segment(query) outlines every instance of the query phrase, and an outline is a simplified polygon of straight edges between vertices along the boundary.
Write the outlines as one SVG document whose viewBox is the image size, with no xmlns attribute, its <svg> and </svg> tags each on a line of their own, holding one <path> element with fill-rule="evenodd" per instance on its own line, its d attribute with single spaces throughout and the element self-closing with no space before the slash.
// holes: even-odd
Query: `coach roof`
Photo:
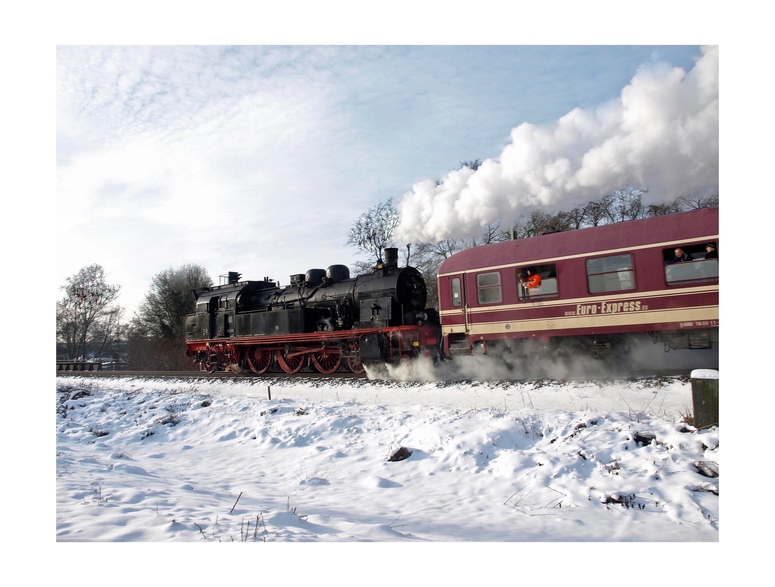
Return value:
<svg viewBox="0 0 775 587">
<path fill-rule="evenodd" d="M 698 239 L 711 240 L 717 238 L 719 227 L 719 208 L 708 208 L 698 210 L 563 232 L 548 234 L 536 237 L 514 240 L 471 248 L 452 255 L 441 264 L 438 271 L 439 276 L 484 268 L 493 268 L 587 254 L 648 245 L 674 246 L 677 242 L 690 241 Z"/>
</svg>

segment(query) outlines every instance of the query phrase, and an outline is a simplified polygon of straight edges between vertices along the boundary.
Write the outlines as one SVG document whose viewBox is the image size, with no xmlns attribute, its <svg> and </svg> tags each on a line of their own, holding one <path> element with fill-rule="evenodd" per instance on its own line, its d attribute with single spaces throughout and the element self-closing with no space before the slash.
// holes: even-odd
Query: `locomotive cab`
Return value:
<svg viewBox="0 0 775 587">
<path fill-rule="evenodd" d="M 236 336 L 237 314 L 264 298 L 261 294 L 278 289 L 277 285 L 269 280 L 259 281 L 233 282 L 224 285 L 193 290 L 196 300 L 195 314 L 186 316 L 185 331 L 187 340 L 202 340 Z M 228 275 L 240 275 L 232 272 Z"/>
</svg>

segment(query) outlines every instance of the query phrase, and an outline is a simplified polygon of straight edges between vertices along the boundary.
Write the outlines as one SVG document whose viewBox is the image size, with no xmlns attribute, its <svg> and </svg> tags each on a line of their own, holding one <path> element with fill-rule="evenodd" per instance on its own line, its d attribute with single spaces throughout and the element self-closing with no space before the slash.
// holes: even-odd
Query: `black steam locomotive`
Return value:
<svg viewBox="0 0 775 587">
<path fill-rule="evenodd" d="M 275 365 L 287 373 L 295 373 L 308 366 L 322 373 L 334 373 L 345 362 L 351 371 L 362 374 L 365 363 L 394 362 L 423 354 L 436 356 L 440 341 L 439 313 L 426 307 L 427 291 L 422 275 L 413 267 L 398 268 L 397 248 L 387 248 L 384 262 L 378 264 L 372 273 L 351 278 L 347 266 L 334 264 L 325 270 L 313 269 L 290 277 L 291 284 L 285 288 L 267 279 L 260 281 L 240 281 L 240 273 L 229 273 L 225 285 L 196 290 L 196 313 L 186 317 L 186 334 L 188 354 L 206 371 L 249 369 L 258 374 L 265 373 Z"/>
</svg>

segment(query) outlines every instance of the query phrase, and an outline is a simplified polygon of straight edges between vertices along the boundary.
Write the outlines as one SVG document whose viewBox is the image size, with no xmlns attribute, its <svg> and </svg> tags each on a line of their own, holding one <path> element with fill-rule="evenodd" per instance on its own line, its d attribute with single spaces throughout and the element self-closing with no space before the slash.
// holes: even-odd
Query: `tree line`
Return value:
<svg viewBox="0 0 775 587">
<path fill-rule="evenodd" d="M 185 353 L 184 317 L 195 312 L 194 289 L 213 286 L 212 280 L 204 268 L 195 264 L 187 264 L 176 269 L 170 268 L 153 276 L 150 288 L 131 320 L 123 322 L 125 311 L 117 302 L 121 287 L 107 282 L 104 270 L 100 265 L 95 264 L 83 268 L 76 274 L 66 279 L 67 284 L 60 288 L 63 294 L 56 306 L 57 360 L 97 360 L 118 362 L 124 368 L 135 370 L 194 370 L 193 362 Z"/>
</svg>

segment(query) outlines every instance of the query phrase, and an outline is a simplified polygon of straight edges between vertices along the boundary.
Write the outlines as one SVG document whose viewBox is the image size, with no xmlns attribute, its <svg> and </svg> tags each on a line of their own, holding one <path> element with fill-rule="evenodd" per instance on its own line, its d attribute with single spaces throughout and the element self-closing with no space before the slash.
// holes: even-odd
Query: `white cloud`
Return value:
<svg viewBox="0 0 775 587">
<path fill-rule="evenodd" d="M 487 159 L 479 169 L 463 178 L 458 172 L 451 172 L 440 185 L 420 181 L 397 204 L 403 220 L 396 233 L 403 242 L 434 240 L 473 236 L 485 225 L 497 219 L 510 223 L 523 211 L 535 208 L 557 211 L 603 196 L 612 189 L 634 185 L 649 188 L 648 202 L 663 202 L 677 197 L 690 190 L 718 186 L 719 128 L 718 121 L 718 47 L 705 47 L 695 67 L 687 73 L 681 68 L 658 64 L 641 66 L 617 101 L 604 104 L 594 111 L 575 109 L 551 125 L 540 126 L 524 123 L 511 130 L 511 141 L 496 160 Z"/>
<path fill-rule="evenodd" d="M 301 83 L 281 74 L 268 80 L 245 74 L 244 53 L 218 61 L 217 73 L 209 72 L 210 47 L 190 51 L 120 48 L 81 50 L 64 51 L 67 63 L 60 63 L 59 134 L 75 146 L 59 163 L 57 177 L 57 241 L 61 256 L 59 282 L 86 263 L 127 266 L 144 264 L 120 279 L 126 291 L 147 288 L 152 273 L 189 261 L 212 267 L 215 273 L 228 269 L 260 271 L 256 257 L 270 267 L 263 269 L 283 281 L 292 270 L 283 262 L 259 254 L 292 238 L 292 233 L 281 234 L 293 216 L 304 218 L 307 231 L 329 214 L 304 215 L 304 209 L 329 174 L 326 167 L 337 154 L 327 138 L 347 126 L 346 113 L 338 112 L 318 74 L 310 70 Z M 341 210 L 342 203 L 332 199 L 330 208 L 340 207 L 339 225 L 329 229 L 341 235 L 336 249 L 341 248 L 351 218 Z M 331 246 L 327 235 L 319 251 Z M 286 67 L 286 52 L 278 50 Z M 327 263 L 340 262 L 341 253 Z M 163 79 L 168 75 L 178 78 L 177 82 Z M 134 306 L 140 294 L 127 303 Z M 276 67 L 271 61 L 262 67 Z"/>
<path fill-rule="evenodd" d="M 91 263 L 102 263 L 110 279 L 123 286 L 122 303 L 133 308 L 147 289 L 152 275 L 168 267 L 192 262 L 204 265 L 213 276 L 233 269 L 252 279 L 269 275 L 286 283 L 288 275 L 336 263 L 352 264 L 358 252 L 344 244 L 352 220 L 377 202 L 402 193 L 417 178 L 435 174 L 501 145 L 510 121 L 524 119 L 519 104 L 533 101 L 538 87 L 543 111 L 558 92 L 547 73 L 537 86 L 513 83 L 530 72 L 553 69 L 535 60 L 550 59 L 565 87 L 571 87 L 564 61 L 548 50 L 448 47 L 329 47 L 65 46 L 57 49 L 57 283 Z M 502 193 L 510 201 L 513 169 L 491 159 L 481 168 L 492 173 L 452 175 L 438 194 L 433 180 L 423 188 L 429 196 L 415 212 L 416 219 L 438 233 L 464 215 L 476 223 L 489 222 L 502 212 Z M 601 126 L 600 113 L 581 112 L 542 141 L 563 143 L 567 151 Z M 571 180 L 581 152 L 551 162 L 532 180 L 537 186 Z M 598 91 L 599 84 L 582 83 L 575 92 Z M 590 55 L 583 51 L 579 63 L 591 63 Z M 504 76 L 504 69 L 520 74 Z"/>
</svg>

